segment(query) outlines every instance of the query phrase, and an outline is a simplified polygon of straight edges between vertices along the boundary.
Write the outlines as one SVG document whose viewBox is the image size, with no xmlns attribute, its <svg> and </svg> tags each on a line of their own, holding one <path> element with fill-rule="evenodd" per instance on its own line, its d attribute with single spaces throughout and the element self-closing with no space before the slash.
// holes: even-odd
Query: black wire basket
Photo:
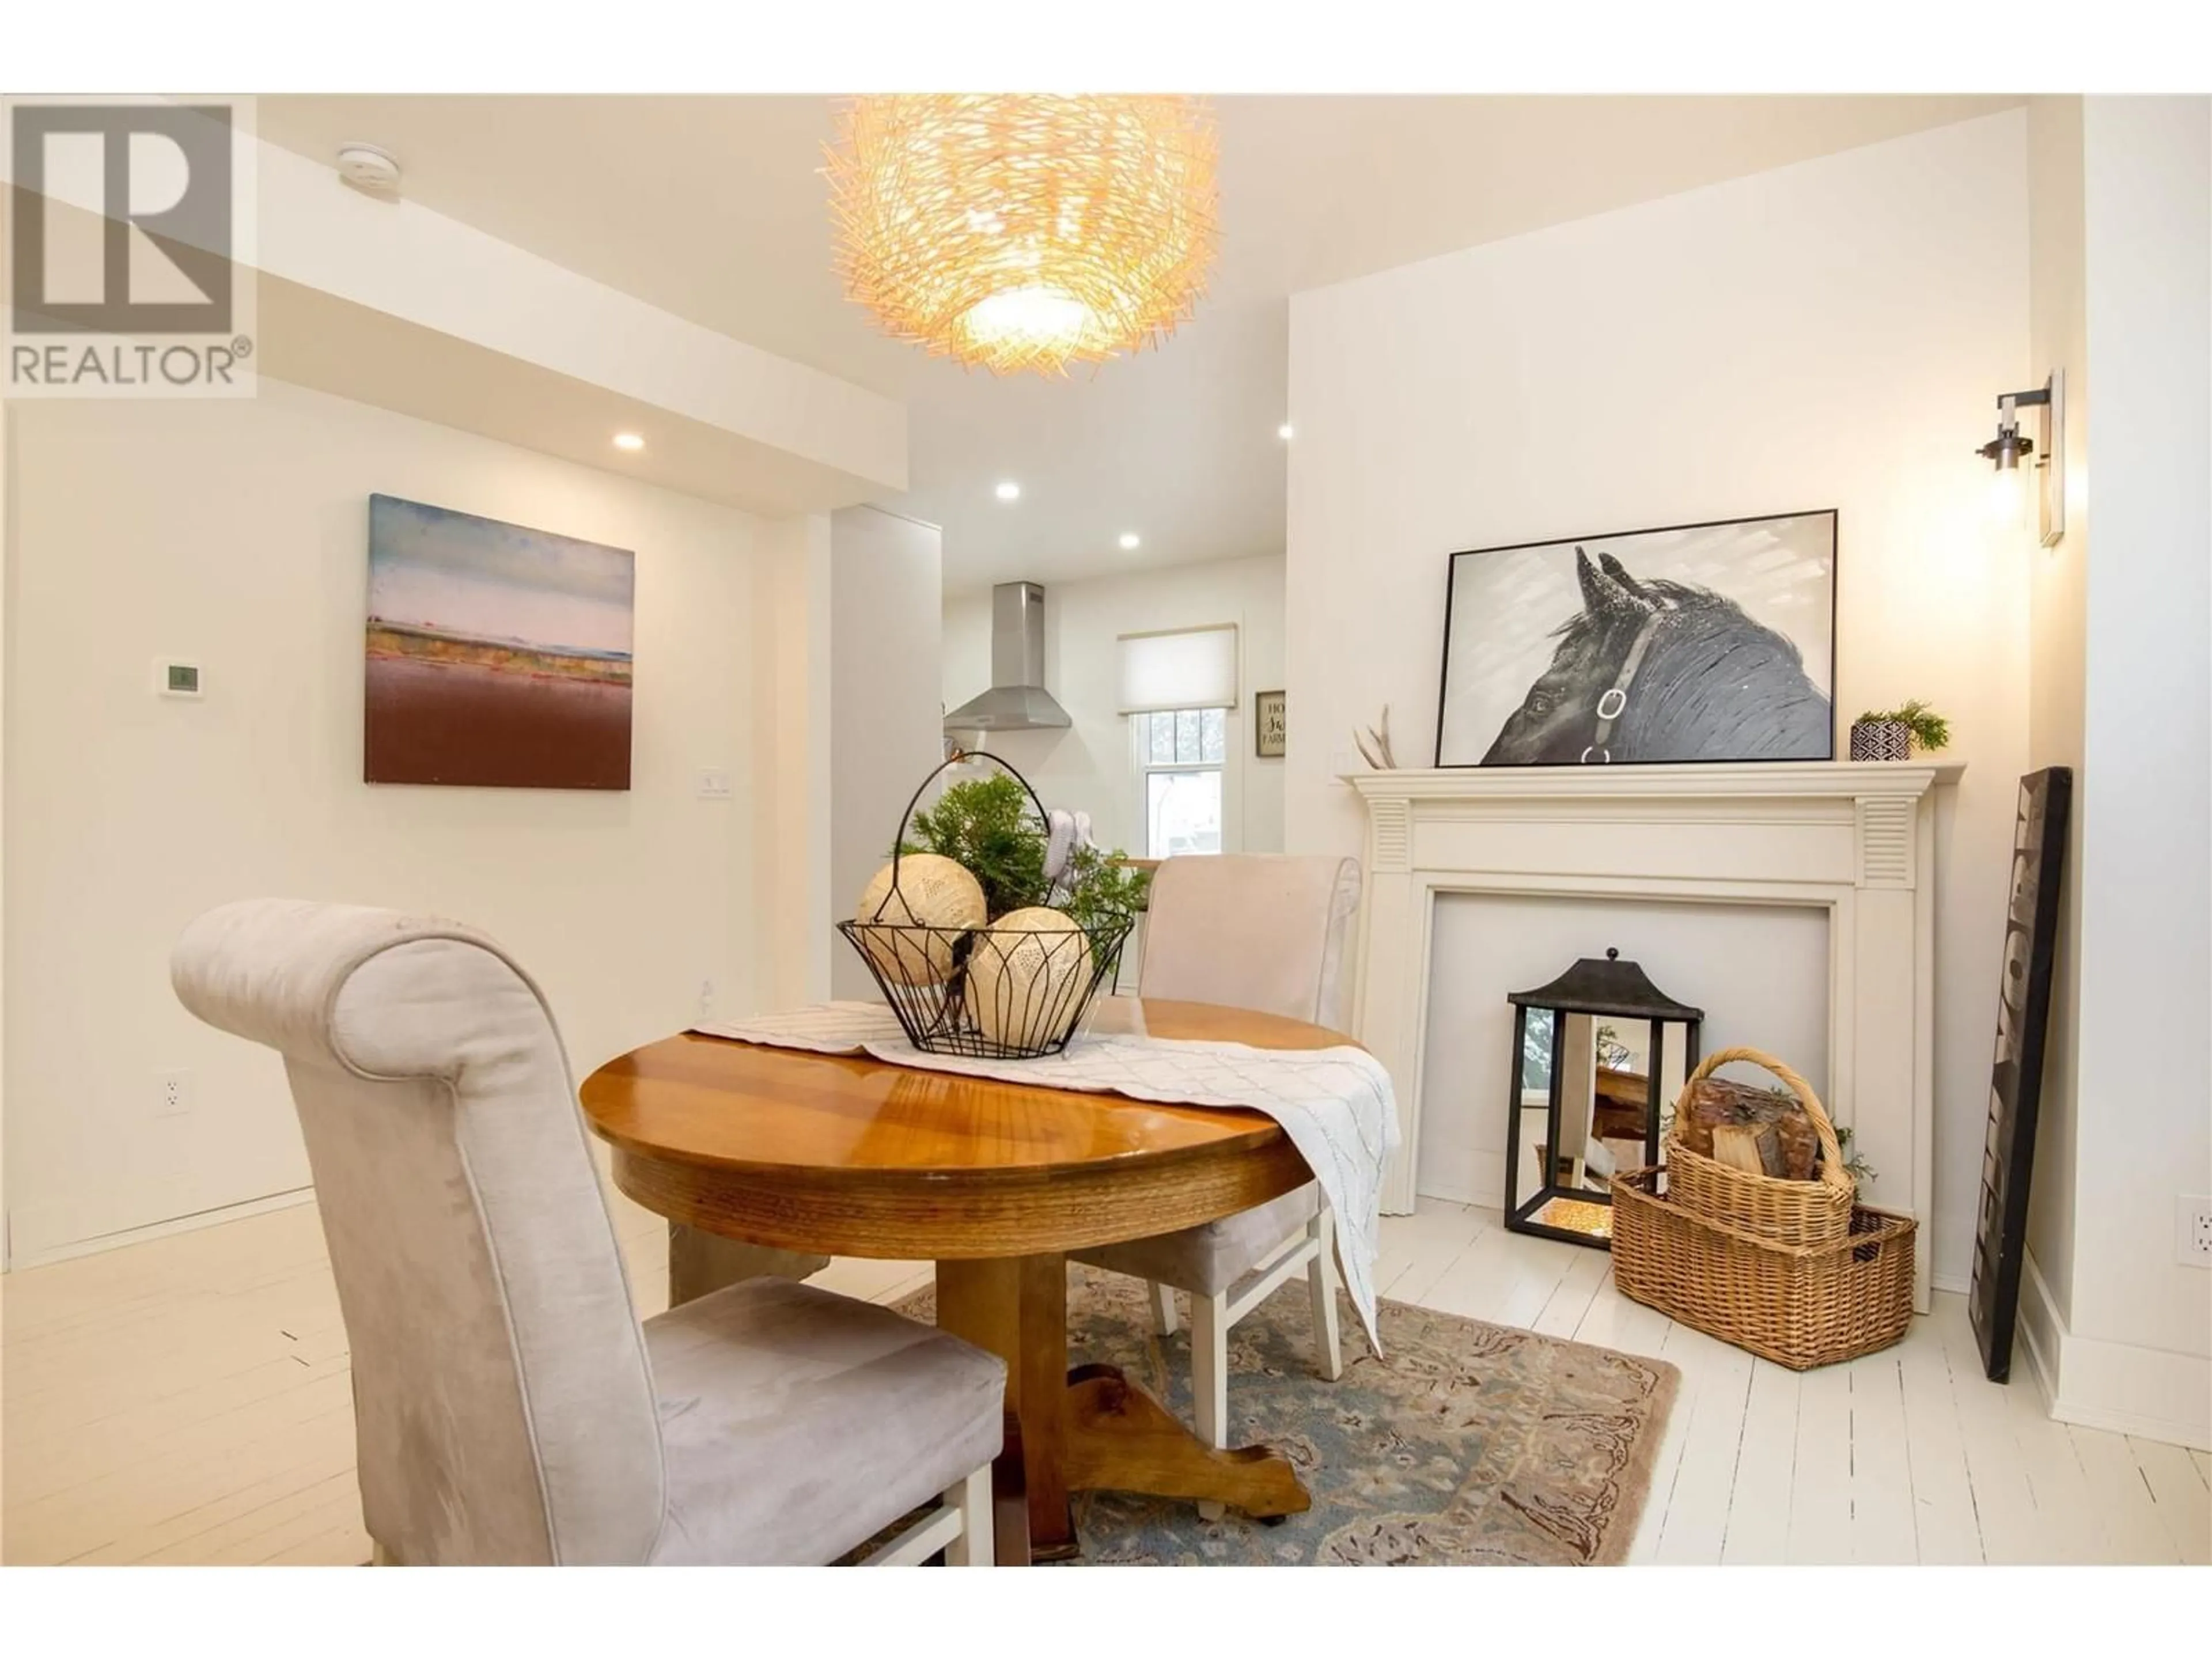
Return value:
<svg viewBox="0 0 2212 1659">
<path fill-rule="evenodd" d="M 1100 988 L 1113 979 L 1134 918 L 1121 915 L 1083 926 L 1064 917 L 1038 928 L 1021 924 L 1066 894 L 1055 885 L 1042 904 L 975 928 L 957 928 L 882 919 L 915 914 L 899 884 L 908 830 L 923 793 L 941 773 L 963 761 L 989 760 L 1015 779 L 1029 794 L 1041 834 L 1048 834 L 1048 820 L 1036 793 L 1019 772 L 997 757 L 978 753 L 955 756 L 932 771 L 909 800 L 894 844 L 890 885 L 871 915 L 837 923 L 838 929 L 859 953 L 911 1042 L 924 1052 L 994 1059 L 1033 1058 L 1060 1052 L 1080 1028 Z"/>
</svg>

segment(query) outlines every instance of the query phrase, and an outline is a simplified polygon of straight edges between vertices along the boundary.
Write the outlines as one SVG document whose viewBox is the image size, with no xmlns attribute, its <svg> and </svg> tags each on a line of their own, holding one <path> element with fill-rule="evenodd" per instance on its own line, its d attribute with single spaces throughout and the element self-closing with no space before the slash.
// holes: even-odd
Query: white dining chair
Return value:
<svg viewBox="0 0 2212 1659">
<path fill-rule="evenodd" d="M 1002 1443 L 1005 1367 L 999 1358 L 884 1309 L 779 1279 L 752 1279 L 638 1322 L 561 1042 L 542 992 L 495 942 L 465 927 L 375 908 L 262 899 L 222 906 L 190 924 L 172 957 L 173 985 L 200 1019 L 280 1052 L 304 1137 L 350 1352 L 362 1510 L 380 1564 L 822 1564 L 844 1556 L 926 1504 L 933 1506 L 869 1559 L 992 1564 L 991 1464 Z"/>
<path fill-rule="evenodd" d="M 1138 991 L 1141 997 L 1201 1001 L 1278 1014 L 1340 1030 L 1348 927 L 1359 903 L 1362 877 L 1358 861 L 1347 858 L 1222 854 L 1171 858 L 1158 866 L 1149 896 Z M 1154 1327 L 1164 1336 L 1176 1330 L 1174 1290 L 1190 1297 L 1194 1427 L 1208 1444 L 1227 1447 L 1226 1348 L 1230 1328 L 1294 1275 L 1305 1275 L 1310 1298 L 1316 1365 L 1332 1382 L 1342 1374 L 1333 1217 L 1314 1182 L 1268 1203 L 1200 1226 L 1073 1253 L 1082 1262 L 1146 1279 Z"/>
</svg>

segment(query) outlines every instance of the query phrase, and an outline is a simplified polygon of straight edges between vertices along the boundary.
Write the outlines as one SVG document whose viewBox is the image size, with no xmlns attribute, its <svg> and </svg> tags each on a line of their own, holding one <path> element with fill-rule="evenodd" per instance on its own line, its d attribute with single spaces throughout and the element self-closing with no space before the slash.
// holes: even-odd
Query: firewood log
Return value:
<svg viewBox="0 0 2212 1659">
<path fill-rule="evenodd" d="M 1717 1162 L 1744 1171 L 1780 1177 L 1784 1166 L 1778 1127 L 1772 1122 L 1757 1125 L 1722 1124 L 1712 1127 L 1712 1156 Z"/>
<path fill-rule="evenodd" d="M 1777 1131 L 1781 1157 L 1780 1177 L 1796 1180 L 1811 1180 L 1818 1155 L 1818 1139 L 1800 1102 L 1788 1093 L 1715 1077 L 1703 1079 L 1692 1089 L 1686 1106 L 1679 1112 L 1674 1133 L 1688 1149 L 1713 1158 L 1715 1127 L 1772 1125 Z"/>
</svg>

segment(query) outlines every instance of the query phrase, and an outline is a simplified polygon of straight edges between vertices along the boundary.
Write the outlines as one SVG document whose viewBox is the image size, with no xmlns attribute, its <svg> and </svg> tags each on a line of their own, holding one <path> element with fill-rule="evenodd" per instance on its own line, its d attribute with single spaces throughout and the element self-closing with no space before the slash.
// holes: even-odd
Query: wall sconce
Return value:
<svg viewBox="0 0 2212 1659">
<path fill-rule="evenodd" d="M 1994 465 L 1993 508 L 2006 521 L 2017 522 L 2022 460 L 2029 460 L 2037 482 L 2039 538 L 2044 546 L 2056 545 L 2064 532 L 2063 498 L 2064 483 L 2063 402 L 2063 371 L 2054 370 L 2042 387 L 2002 395 L 1997 400 L 1999 420 L 1997 436 L 1975 452 Z M 2032 439 L 2021 434 L 2019 411 L 2025 407 L 2038 410 L 2038 434 Z"/>
</svg>

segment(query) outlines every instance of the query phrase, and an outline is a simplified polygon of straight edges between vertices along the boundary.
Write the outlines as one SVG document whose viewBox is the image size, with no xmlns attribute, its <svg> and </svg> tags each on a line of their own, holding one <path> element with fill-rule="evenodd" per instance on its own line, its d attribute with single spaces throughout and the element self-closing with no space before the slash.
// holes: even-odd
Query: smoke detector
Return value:
<svg viewBox="0 0 2212 1659">
<path fill-rule="evenodd" d="M 380 193 L 396 191 L 401 175 L 398 159 L 379 146 L 363 143 L 349 143 L 340 146 L 337 154 L 337 167 L 343 180 L 362 190 Z"/>
</svg>

